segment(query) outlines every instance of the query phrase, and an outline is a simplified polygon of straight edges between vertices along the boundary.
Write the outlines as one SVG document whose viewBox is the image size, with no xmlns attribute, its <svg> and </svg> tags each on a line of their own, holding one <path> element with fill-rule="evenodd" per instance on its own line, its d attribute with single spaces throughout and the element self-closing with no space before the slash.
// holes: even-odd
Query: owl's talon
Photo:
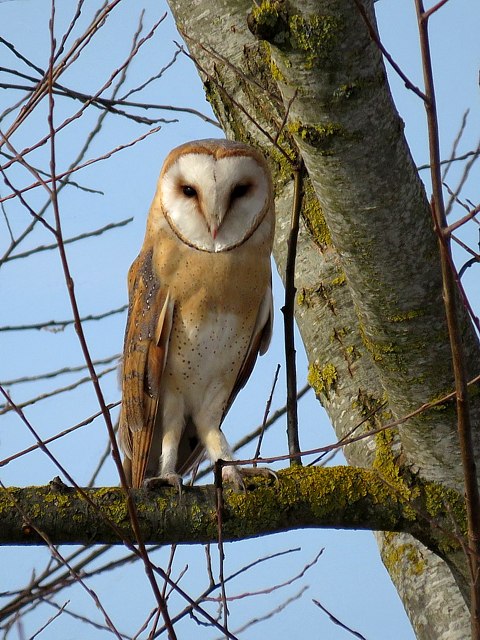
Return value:
<svg viewBox="0 0 480 640">
<path fill-rule="evenodd" d="M 181 476 L 175 473 L 170 473 L 160 476 L 152 477 L 145 479 L 143 484 L 146 489 L 151 490 L 155 490 L 159 488 L 166 487 L 172 487 L 177 488 L 178 494 L 181 499 L 182 493 L 183 481 Z"/>
<path fill-rule="evenodd" d="M 278 481 L 278 476 L 275 471 L 267 467 L 240 467 L 232 465 L 225 465 L 222 469 L 222 478 L 223 482 L 230 484 L 235 491 L 244 492 L 246 489 L 244 479 L 248 477 L 263 477 L 272 478 L 276 481 Z"/>
<path fill-rule="evenodd" d="M 241 467 L 240 472 L 245 476 L 253 477 L 257 476 L 258 477 L 264 477 L 272 479 L 278 482 L 278 474 L 273 470 L 267 467 Z"/>
</svg>

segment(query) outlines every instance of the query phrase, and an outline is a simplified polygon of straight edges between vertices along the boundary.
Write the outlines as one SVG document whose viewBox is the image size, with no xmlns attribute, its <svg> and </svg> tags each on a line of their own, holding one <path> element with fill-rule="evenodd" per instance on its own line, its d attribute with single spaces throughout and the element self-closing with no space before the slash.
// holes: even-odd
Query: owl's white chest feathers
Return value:
<svg viewBox="0 0 480 640">
<path fill-rule="evenodd" d="M 234 313 L 212 313 L 205 314 L 204 322 L 197 324 L 192 318 L 176 316 L 174 319 L 164 375 L 166 384 L 165 392 L 181 396 L 184 407 L 184 413 L 193 417 L 205 406 L 216 405 L 223 411 L 223 405 L 227 402 L 248 348 L 252 328 Z"/>
</svg>

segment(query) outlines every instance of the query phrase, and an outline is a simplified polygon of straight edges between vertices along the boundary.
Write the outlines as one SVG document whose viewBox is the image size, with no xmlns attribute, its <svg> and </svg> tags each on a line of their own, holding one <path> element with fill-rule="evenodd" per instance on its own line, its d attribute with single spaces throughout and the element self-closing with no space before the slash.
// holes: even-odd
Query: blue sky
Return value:
<svg viewBox="0 0 480 640">
<path fill-rule="evenodd" d="M 231 595 L 290 579 L 324 547 L 323 554 L 302 580 L 271 595 L 239 600 L 232 604 L 232 630 L 254 617 L 259 617 L 296 594 L 303 585 L 310 585 L 302 597 L 273 618 L 253 626 L 244 637 L 254 640 L 266 637 L 287 637 L 298 632 L 298 620 L 310 620 L 318 637 L 341 640 L 347 633 L 332 624 L 310 601 L 315 597 L 343 621 L 370 639 L 387 637 L 409 640 L 414 637 L 401 604 L 379 559 L 374 538 L 369 532 L 301 531 L 227 545 L 227 574 L 263 555 L 300 546 L 300 551 L 259 566 L 229 588 Z M 190 139 L 221 136 L 221 131 L 194 116 L 161 112 L 166 119 L 179 117 L 179 122 L 163 125 L 160 132 L 79 172 L 74 179 L 97 194 L 67 186 L 59 196 L 65 238 L 132 217 L 133 223 L 98 237 L 69 245 L 67 249 L 81 315 L 99 314 L 126 304 L 126 274 L 142 243 L 147 213 L 163 159 L 171 148 Z M 443 156 L 447 157 L 466 108 L 472 109 L 458 153 L 472 150 L 480 138 L 478 72 L 479 59 L 478 30 L 480 7 L 469 0 L 451 0 L 432 21 L 432 38 Z M 6 263 L 0 270 L 0 327 L 72 317 L 58 253 L 49 251 Z M 127 55 L 142 6 L 146 9 L 145 30 L 168 9 L 163 2 L 123 0 L 78 60 L 62 77 L 62 83 L 79 91 L 95 92 Z M 13 331 L 0 333 L 0 382 L 83 364 L 83 358 L 71 325 L 63 331 Z M 275 339 L 268 354 L 260 359 L 250 382 L 230 412 L 224 428 L 231 443 L 260 424 L 277 363 L 283 361 L 281 314 L 283 291 L 277 278 L 275 284 L 276 314 Z M 153 596 L 139 565 L 97 577 L 91 582 L 115 623 L 128 633 L 135 633 L 153 604 Z M 1 34 L 43 69 L 48 63 L 50 1 L 14 0 L 0 3 Z M 382 40 L 401 67 L 416 84 L 422 86 L 413 3 L 380 1 L 376 6 Z M 25 409 L 28 418 L 44 439 L 98 411 L 92 387 L 85 383 L 73 391 L 40 401 Z M 104 424 L 99 419 L 50 447 L 80 485 L 87 484 L 108 441 Z M 141 94 L 141 101 L 193 107 L 211 116 L 196 71 L 185 57 L 180 55 L 173 67 Z M 169 15 L 133 62 L 122 92 L 141 83 L 171 61 L 179 38 Z M 415 161 L 420 165 L 428 161 L 424 107 L 389 70 L 392 89 Z M 50 559 L 47 550 L 34 548 L 0 548 L 0 592 L 20 587 L 27 582 L 34 566 L 40 571 Z M 0 478 L 5 485 L 45 484 L 59 472 L 41 452 L 34 452 L 0 468 Z M 104 359 L 121 351 L 126 314 L 118 314 L 99 322 L 86 322 L 84 326 L 93 359 Z M 310 392 L 299 404 L 302 448 L 331 444 L 335 437 L 323 411 Z M 98 157 L 146 132 L 150 127 L 111 116 L 86 152 L 86 159 Z M 92 107 L 57 137 L 57 171 L 66 169 L 78 153 L 99 115 Z M 182 584 L 193 595 L 206 583 L 204 552 L 200 546 L 178 549 L 175 570 L 177 574 L 188 564 Z M 31 435 L 12 412 L 1 417 L 0 442 L 2 459 L 34 443 Z M 83 372 L 8 387 L 17 403 L 72 383 L 87 374 Z M 17 151 L 29 146 L 47 132 L 47 107 L 42 103 L 11 139 Z M 47 637 L 103 637 L 107 632 L 90 629 L 62 614 L 43 635 Z M 56 601 L 93 619 L 101 619 L 92 602 L 77 586 L 56 597 Z M 280 420 L 264 437 L 264 456 L 286 451 L 285 423 Z M 15 236 L 31 221 L 19 203 L 11 200 L 3 206 Z M 53 614 L 46 606 L 31 613 L 24 621 L 26 638 Z M 52 242 L 50 233 L 39 226 L 19 247 L 19 252 Z M 101 378 L 107 403 L 120 399 L 114 371 Z M 478 312 L 478 270 L 471 268 L 463 278 Z M 478 204 L 479 169 L 474 167 L 463 195 Z M 76 2 L 63 3 L 57 9 L 58 36 L 72 15 Z M 1 66 L 32 72 L 0 44 Z M 78 109 L 79 103 L 57 99 L 56 124 Z M 118 482 L 112 461 L 106 462 L 95 484 L 110 485 Z M 31 163 L 48 171 L 48 149 L 42 147 L 28 155 Z M 32 183 L 32 177 L 23 169 L 13 167 L 8 174 L 18 187 Z M 0 113 L 21 98 L 21 91 L 0 91 Z M 47 198 L 43 189 L 35 189 L 26 196 L 32 208 L 40 208 Z M 298 342 L 299 387 L 306 381 L 306 360 Z M 0 220 L 0 256 L 10 242 L 3 216 Z M 86 1 L 80 22 L 84 26 L 100 3 Z M 473 226 L 458 234 L 475 249 L 477 232 Z M 273 409 L 285 404 L 283 380 L 275 392 Z M 463 167 L 454 166 L 447 181 L 454 187 Z M 168 559 L 168 550 L 159 550 L 154 557 L 164 567 Z M 187 638 L 195 627 L 190 620 L 179 627 Z M 0 74 L 1 82 L 20 82 L 12 75 Z M 242 458 L 253 455 L 255 444 L 241 451 Z M 0 126 L 5 132 L 13 118 L 7 116 Z M 218 633 L 204 630 L 201 637 L 216 638 Z M 456 250 L 459 265 L 469 257 Z M 7 194 L 7 187 L 0 183 L 0 196 Z M 8 637 L 22 638 L 17 628 Z M 428 171 L 421 174 L 428 189 Z M 124 553 L 116 548 L 111 557 Z"/>
</svg>

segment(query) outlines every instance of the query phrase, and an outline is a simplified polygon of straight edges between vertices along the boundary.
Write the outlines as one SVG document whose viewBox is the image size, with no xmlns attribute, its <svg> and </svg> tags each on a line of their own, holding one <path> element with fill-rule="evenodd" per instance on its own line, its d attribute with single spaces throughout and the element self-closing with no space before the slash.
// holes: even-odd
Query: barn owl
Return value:
<svg viewBox="0 0 480 640">
<path fill-rule="evenodd" d="M 182 477 L 206 451 L 212 462 L 232 459 L 232 452 L 221 429 L 222 422 L 238 392 L 245 384 L 253 369 L 258 353 L 263 354 L 269 346 L 273 317 L 270 258 L 275 224 L 272 181 L 266 161 L 257 151 L 247 145 L 226 140 L 207 139 L 186 143 L 172 150 L 164 162 L 148 217 L 144 245 L 129 271 L 129 309 L 124 345 L 120 442 L 125 455 L 124 466 L 128 482 L 134 487 L 163 483 L 180 486 Z M 223 479 L 241 489 L 244 475 L 267 475 L 269 469 L 223 466 Z"/>
</svg>

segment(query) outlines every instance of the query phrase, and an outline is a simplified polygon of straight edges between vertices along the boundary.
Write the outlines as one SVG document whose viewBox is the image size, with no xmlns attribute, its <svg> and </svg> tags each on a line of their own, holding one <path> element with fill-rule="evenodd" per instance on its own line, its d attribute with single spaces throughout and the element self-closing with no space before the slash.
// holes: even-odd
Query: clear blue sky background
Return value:
<svg viewBox="0 0 480 640">
<path fill-rule="evenodd" d="M 231 630 L 270 611 L 308 585 L 303 596 L 269 621 L 252 626 L 243 637 L 253 640 L 291 637 L 305 627 L 307 636 L 342 640 L 348 636 L 311 603 L 313 597 L 370 640 L 385 638 L 408 640 L 414 637 L 401 603 L 380 560 L 372 533 L 315 530 L 290 533 L 226 546 L 226 574 L 264 555 L 300 546 L 300 551 L 257 567 L 227 588 L 230 596 L 289 580 L 324 547 L 323 555 L 302 580 L 272 594 L 238 600 L 232 604 Z M 192 138 L 220 137 L 222 132 L 194 116 L 180 115 L 178 123 L 165 124 L 159 133 L 80 172 L 75 178 L 82 186 L 102 191 L 102 195 L 68 187 L 59 196 L 65 238 L 134 216 L 134 223 L 100 237 L 67 246 L 81 315 L 99 314 L 126 303 L 126 273 L 142 242 L 146 217 L 161 164 L 169 149 Z M 472 150 L 480 138 L 478 75 L 479 57 L 478 33 L 480 6 L 470 0 L 451 0 L 432 21 L 432 39 L 444 157 L 448 156 L 465 110 L 472 109 L 458 153 Z M 0 326 L 26 324 L 72 317 L 58 253 L 46 252 L 6 263 L 0 271 Z M 62 76 L 63 85 L 93 94 L 125 59 L 143 6 L 146 28 L 168 10 L 164 2 L 123 0 L 75 65 Z M 83 364 L 82 354 L 72 326 L 61 332 L 16 331 L 0 333 L 0 382 Z M 138 564 L 90 581 L 119 629 L 133 635 L 155 603 L 142 569 Z M 261 358 L 248 386 L 232 409 L 224 427 L 231 443 L 260 424 L 276 366 L 283 361 L 282 331 L 279 323 L 283 292 L 278 280 L 275 285 L 277 319 L 274 342 L 267 356 Z M 0 2 L 0 34 L 15 44 L 18 50 L 44 69 L 48 62 L 50 1 L 13 0 Z M 381 36 L 389 51 L 414 83 L 422 85 L 413 3 L 382 0 L 376 4 Z M 31 405 L 25 414 L 44 439 L 98 411 L 92 387 L 86 383 L 75 390 Z M 50 447 L 80 485 L 87 484 L 108 441 L 104 424 L 100 419 Z M 211 115 L 194 67 L 181 55 L 174 66 L 140 95 L 141 101 L 192 107 Z M 133 62 L 123 92 L 153 75 L 171 59 L 178 36 L 169 15 Z M 416 163 L 428 162 L 424 108 L 418 100 L 389 69 L 395 99 Z M 0 548 L 0 592 L 25 586 L 35 565 L 37 573 L 48 563 L 49 551 L 36 548 Z M 45 484 L 59 472 L 41 452 L 32 453 L 0 468 L 0 479 L 7 485 Z M 125 314 L 84 325 L 93 358 L 101 360 L 121 351 Z M 323 411 L 311 392 L 300 404 L 301 444 L 305 449 L 334 442 L 334 434 Z M 100 156 L 144 133 L 148 127 L 111 115 L 86 154 L 86 159 Z M 65 170 L 78 153 L 99 114 L 92 107 L 58 136 L 57 171 Z M 207 583 L 203 548 L 197 546 L 178 549 L 174 575 L 189 565 L 181 585 L 194 596 Z M 13 412 L 0 418 L 0 459 L 34 443 L 31 435 Z M 108 632 L 88 628 L 64 614 L 42 634 L 48 638 L 103 638 Z M 32 144 L 47 131 L 47 109 L 43 103 L 11 139 L 18 151 Z M 77 380 L 84 372 L 43 381 L 8 386 L 18 403 Z M 93 603 L 77 585 L 55 598 L 59 605 L 70 599 L 68 609 L 102 621 Z M 264 456 L 286 451 L 285 423 L 281 420 L 265 435 Z M 19 202 L 7 201 L 4 207 L 15 236 L 31 221 Z M 23 623 L 26 639 L 54 612 L 45 605 L 30 614 Z M 192 620 L 179 625 L 179 637 L 217 638 L 218 632 L 195 628 Z M 19 252 L 53 241 L 49 232 L 40 227 L 19 247 Z M 102 386 L 108 403 L 120 399 L 115 372 L 102 377 Z M 76 3 L 70 0 L 57 6 L 58 36 L 69 21 Z M 478 311 L 478 269 L 469 269 L 464 280 Z M 0 44 L 0 66 L 31 72 Z M 479 170 L 474 168 L 463 195 L 478 204 Z M 108 460 L 95 484 L 109 485 L 118 483 L 113 463 Z M 78 109 L 77 102 L 57 100 L 56 124 Z M 33 164 L 48 171 L 48 149 L 42 147 L 28 156 Z M 0 112 L 18 101 L 23 93 L 0 90 Z M 18 188 L 34 181 L 25 170 L 14 168 L 8 174 Z M 39 188 L 26 196 L 32 207 L 39 209 L 47 198 Z M 80 24 L 84 26 L 100 3 L 86 1 Z M 9 237 L 4 218 L 0 218 L 0 252 L 8 246 Z M 299 343 L 299 386 L 306 380 L 306 361 Z M 285 396 L 283 378 L 275 393 L 273 409 L 283 406 Z M 156 552 L 153 559 L 164 567 L 169 555 L 167 549 Z M 447 181 L 454 187 L 463 167 L 453 167 Z M 475 230 L 459 233 L 475 248 Z M 252 457 L 256 444 L 241 450 L 241 457 Z M 21 81 L 3 72 L 2 82 Z M 12 119 L 8 116 L 0 125 L 4 132 Z M 110 557 L 122 556 L 123 549 L 115 549 Z M 8 637 L 23 638 L 17 628 Z M 457 252 L 460 265 L 469 257 Z M 162 112 L 164 118 L 176 118 L 178 114 Z M 428 171 L 421 174 L 428 188 Z M 0 196 L 8 190 L 0 183 Z"/>
</svg>

